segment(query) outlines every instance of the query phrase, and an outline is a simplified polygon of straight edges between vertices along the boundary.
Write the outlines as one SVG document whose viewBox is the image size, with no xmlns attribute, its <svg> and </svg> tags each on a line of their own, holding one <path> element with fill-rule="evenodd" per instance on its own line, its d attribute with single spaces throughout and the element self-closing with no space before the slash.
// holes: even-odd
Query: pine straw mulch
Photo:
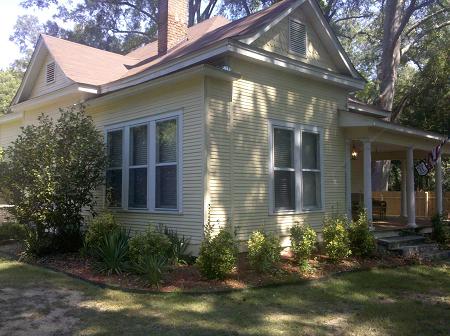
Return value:
<svg viewBox="0 0 450 336">
<path fill-rule="evenodd" d="M 163 282 L 159 288 L 149 286 L 140 276 L 130 273 L 114 274 L 110 275 L 102 274 L 97 271 L 95 259 L 88 257 L 83 257 L 78 253 L 66 253 L 48 256 L 31 261 L 31 263 L 70 275 L 102 286 L 140 292 L 181 292 L 200 293 L 215 292 L 294 283 L 315 279 L 320 279 L 341 273 L 359 270 L 365 270 L 377 267 L 396 267 L 418 263 L 417 259 L 410 259 L 388 255 L 382 255 L 366 259 L 351 257 L 337 264 L 331 263 L 325 255 L 319 253 L 311 260 L 309 269 L 303 272 L 289 253 L 285 253 L 276 268 L 270 274 L 261 274 L 253 270 L 249 265 L 245 254 L 240 254 L 237 267 L 223 280 L 209 280 L 202 277 L 196 265 L 182 265 L 168 267 L 164 275 Z M 10 244 L 0 246 L 0 251 L 10 255 L 10 251 L 18 252 L 18 248 Z"/>
</svg>

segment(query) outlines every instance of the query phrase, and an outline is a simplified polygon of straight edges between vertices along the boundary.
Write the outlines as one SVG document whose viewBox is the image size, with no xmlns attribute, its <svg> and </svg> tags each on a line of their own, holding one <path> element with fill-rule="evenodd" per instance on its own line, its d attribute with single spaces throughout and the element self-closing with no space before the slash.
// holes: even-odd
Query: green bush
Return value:
<svg viewBox="0 0 450 336">
<path fill-rule="evenodd" d="M 238 251 L 232 235 L 230 232 L 225 229 L 221 229 L 219 233 L 215 237 L 211 237 L 210 233 L 206 231 L 205 238 L 201 245 L 199 255 L 196 262 L 201 274 L 208 279 L 223 279 L 233 268 L 236 264 Z"/>
<path fill-rule="evenodd" d="M 98 246 L 95 249 L 95 254 L 98 260 L 97 267 L 98 271 L 110 275 L 113 273 L 120 274 L 127 268 L 128 254 L 128 248 L 129 236 L 125 230 L 114 230 L 106 233 L 100 241 Z"/>
<path fill-rule="evenodd" d="M 302 224 L 296 224 L 290 228 L 291 249 L 294 259 L 301 265 L 305 265 L 311 257 L 316 247 L 317 241 L 317 235 L 315 231 L 308 225 Z"/>
<path fill-rule="evenodd" d="M 45 234 L 39 234 L 36 228 L 28 228 L 27 226 L 24 242 L 24 250 L 21 257 L 27 258 L 40 257 L 50 253 L 53 249 L 52 242 L 54 238 L 53 236 L 47 233 Z"/>
<path fill-rule="evenodd" d="M 439 243 L 444 244 L 450 244 L 450 227 L 445 225 L 444 221 L 446 217 L 445 215 L 441 215 L 437 214 L 432 217 L 432 223 L 433 229 L 432 238 Z"/>
<path fill-rule="evenodd" d="M 280 261 L 280 254 L 282 249 L 280 245 L 280 241 L 278 237 L 272 234 L 267 234 L 263 232 L 259 231 L 254 231 L 251 235 L 248 241 L 248 259 L 251 266 L 259 272 L 263 273 L 268 272 L 273 269 L 275 264 Z"/>
<path fill-rule="evenodd" d="M 133 270 L 143 278 L 149 284 L 153 286 L 159 287 L 162 280 L 162 276 L 165 268 L 167 264 L 167 260 L 164 256 L 158 255 L 145 255 L 141 257 L 143 258 L 139 258 L 139 262 L 133 264 Z"/>
<path fill-rule="evenodd" d="M 96 249 L 102 242 L 106 234 L 121 229 L 115 218 L 113 214 L 109 213 L 101 213 L 92 219 L 88 226 L 85 234 L 84 243 L 84 248 L 88 251 L 92 251 Z"/>
<path fill-rule="evenodd" d="M 139 234 L 131 238 L 129 243 L 130 257 L 131 262 L 135 264 L 142 264 L 142 259 L 148 256 L 158 256 L 166 258 L 170 257 L 171 247 L 171 243 L 168 237 L 163 233 L 159 232 L 153 228 L 149 228 L 145 233 Z"/>
<path fill-rule="evenodd" d="M 21 224 L 13 222 L 5 222 L 7 223 L 0 224 L 0 241 L 3 240 L 7 240 L 12 239 L 22 241 L 26 238 L 26 235 L 27 231 L 25 226 Z"/>
<path fill-rule="evenodd" d="M 186 264 L 190 258 L 190 254 L 188 250 L 190 243 L 190 239 L 181 234 L 181 236 L 174 230 L 168 229 L 166 226 L 164 229 L 164 233 L 169 239 L 171 246 L 169 253 L 169 257 L 172 263 L 176 265 L 181 264 Z"/>
<path fill-rule="evenodd" d="M 323 236 L 326 253 L 332 262 L 337 262 L 349 256 L 351 252 L 349 245 L 350 244 L 347 230 L 348 226 L 347 223 L 347 219 L 343 217 L 326 217 L 325 220 L 323 232 Z"/>
<path fill-rule="evenodd" d="M 350 224 L 348 232 L 349 236 L 350 244 L 350 248 L 353 254 L 357 256 L 366 257 L 372 256 L 376 249 L 376 243 L 375 238 L 373 234 L 370 230 L 369 222 L 368 220 L 366 211 L 362 211 L 359 215 L 358 219 Z"/>
</svg>

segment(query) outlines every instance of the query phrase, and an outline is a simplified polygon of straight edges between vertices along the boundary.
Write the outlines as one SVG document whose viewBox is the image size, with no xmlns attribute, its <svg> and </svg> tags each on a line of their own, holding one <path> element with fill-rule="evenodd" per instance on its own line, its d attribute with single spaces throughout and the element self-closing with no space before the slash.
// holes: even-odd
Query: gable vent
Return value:
<svg viewBox="0 0 450 336">
<path fill-rule="evenodd" d="M 306 56 L 306 26 L 300 22 L 293 20 L 289 20 L 289 45 L 290 51 Z"/>
<path fill-rule="evenodd" d="M 47 63 L 46 70 L 46 83 L 51 83 L 55 81 L 55 62 L 53 62 L 48 64 Z"/>
</svg>

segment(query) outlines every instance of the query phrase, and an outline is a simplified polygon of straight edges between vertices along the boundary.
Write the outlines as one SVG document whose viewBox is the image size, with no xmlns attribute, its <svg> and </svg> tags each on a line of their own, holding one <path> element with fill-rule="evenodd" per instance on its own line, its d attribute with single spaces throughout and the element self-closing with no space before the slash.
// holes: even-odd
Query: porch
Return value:
<svg viewBox="0 0 450 336">
<path fill-rule="evenodd" d="M 427 227 L 431 226 L 430 218 L 437 213 L 444 213 L 444 196 L 442 188 L 442 173 L 441 156 L 450 154 L 449 146 L 444 146 L 433 170 L 435 175 L 436 185 L 432 202 L 430 196 L 425 203 L 419 198 L 424 193 L 417 192 L 414 183 L 415 160 L 421 160 L 426 158 L 431 150 L 441 142 L 445 136 L 398 125 L 380 119 L 346 111 L 340 111 L 340 124 L 344 131 L 346 137 L 345 154 L 346 182 L 346 207 L 348 216 L 352 217 L 355 211 L 355 203 L 358 203 L 360 208 L 366 208 L 370 223 L 373 223 L 375 229 L 407 228 Z M 384 160 L 397 160 L 401 162 L 401 190 L 398 194 L 397 205 L 397 212 L 388 211 L 387 203 L 382 194 L 374 192 L 372 184 L 373 167 L 375 162 Z M 422 204 L 426 204 L 425 213 L 422 213 Z"/>
</svg>

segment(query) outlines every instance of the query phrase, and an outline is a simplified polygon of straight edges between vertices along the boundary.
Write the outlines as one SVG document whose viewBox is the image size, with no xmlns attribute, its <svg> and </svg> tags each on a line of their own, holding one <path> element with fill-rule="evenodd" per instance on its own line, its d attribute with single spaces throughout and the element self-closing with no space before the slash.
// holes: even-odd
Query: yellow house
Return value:
<svg viewBox="0 0 450 336">
<path fill-rule="evenodd" d="M 162 224 L 190 237 L 195 249 L 201 243 L 206 222 L 217 227 L 229 225 L 243 242 L 253 230 L 264 228 L 286 238 L 293 222 L 305 222 L 320 231 L 324 216 L 333 213 L 351 213 L 351 194 L 361 186 L 365 206 L 372 215 L 371 162 L 376 159 L 404 159 L 407 176 L 404 180 L 409 226 L 415 226 L 413 160 L 416 155 L 423 155 L 439 143 L 444 136 L 388 123 L 389 113 L 350 99 L 351 94 L 363 88 L 365 83 L 354 67 L 329 26 L 315 0 L 285 0 L 245 18 L 231 22 L 222 17 L 215 17 L 189 28 L 187 24 L 188 0 L 167 0 L 162 2 L 158 40 L 125 55 L 111 53 L 44 35 L 40 37 L 30 64 L 12 105 L 12 113 L 0 117 L 0 146 L 5 147 L 17 136 L 20 127 L 34 122 L 41 113 L 56 115 L 59 108 L 83 102 L 99 129 L 104 131 L 110 163 L 106 173 L 106 186 L 96 195 L 99 206 L 114 212 L 122 224 L 133 230 L 144 230 L 151 224 Z M 442 212 L 441 168 L 439 163 L 436 167 L 438 186 L 437 209 Z M 359 160 L 351 160 L 351 150 L 357 150 L 362 154 Z"/>
</svg>

